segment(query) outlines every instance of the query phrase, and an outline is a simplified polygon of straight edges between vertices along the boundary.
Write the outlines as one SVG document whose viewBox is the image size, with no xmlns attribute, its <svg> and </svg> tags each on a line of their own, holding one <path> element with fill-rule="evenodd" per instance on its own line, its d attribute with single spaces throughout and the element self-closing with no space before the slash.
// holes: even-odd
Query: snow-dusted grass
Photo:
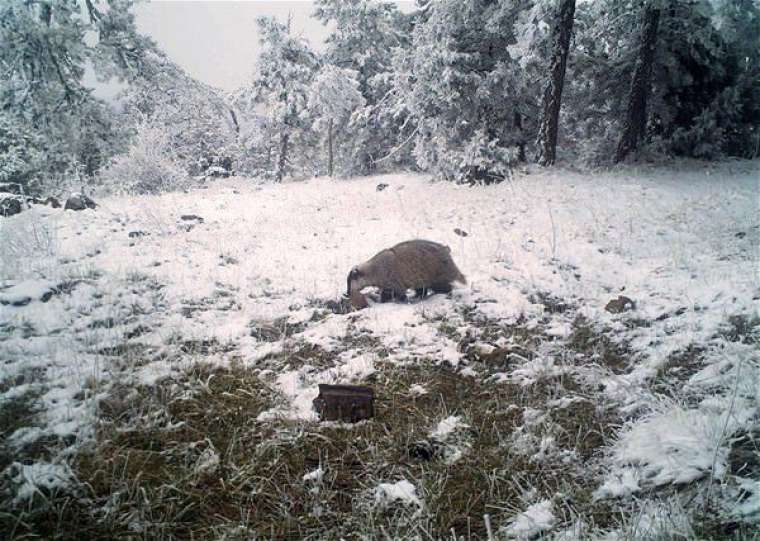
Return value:
<svg viewBox="0 0 760 541">
<path fill-rule="evenodd" d="M 678 507 L 682 529 L 712 533 L 758 521 L 759 468 L 750 450 L 757 433 L 760 384 L 757 256 L 760 237 L 757 161 L 681 165 L 680 169 L 637 168 L 590 175 L 559 170 L 534 171 L 497 186 L 469 188 L 405 175 L 270 185 L 232 178 L 189 193 L 103 198 L 98 209 L 75 213 L 39 207 L 0 221 L 0 423 L 4 497 L 23 524 L 44 524 L 42 500 L 55 509 L 61 495 L 76 498 L 75 510 L 99 508 L 98 532 L 140 532 L 161 521 L 163 529 L 223 536 L 238 528 L 261 535 L 339 535 L 364 530 L 398 536 L 486 535 L 486 513 L 496 530 L 518 537 L 543 532 L 624 535 L 636 527 L 655 528 L 662 509 Z M 324 308 L 344 292 L 347 270 L 381 249 L 416 236 L 448 244 L 469 285 L 412 304 L 376 304 L 356 313 L 340 314 Z M 317 425 L 311 406 L 318 383 L 372 384 L 378 394 L 378 419 L 354 427 Z M 411 483 L 420 504 L 373 506 L 378 488 L 401 480 Z M 206 508 L 208 521 L 196 522 L 171 503 L 171 486 L 186 506 Z M 605 303 L 621 294 L 633 299 L 636 309 L 618 315 L 604 311 Z M 245 524 L 230 524 L 232 509 L 258 505 Z M 141 489 L 151 492 L 152 510 L 135 514 Z M 740 440 L 750 451 L 741 469 L 735 447 Z M 295 517 L 308 517 L 308 525 L 293 531 Z M 539 516 L 540 531 L 522 527 Z M 68 472 L 38 477 L 32 472 Z M 52 478 L 66 479 L 55 491 Z M 224 503 L 210 503 L 225 491 Z"/>
</svg>

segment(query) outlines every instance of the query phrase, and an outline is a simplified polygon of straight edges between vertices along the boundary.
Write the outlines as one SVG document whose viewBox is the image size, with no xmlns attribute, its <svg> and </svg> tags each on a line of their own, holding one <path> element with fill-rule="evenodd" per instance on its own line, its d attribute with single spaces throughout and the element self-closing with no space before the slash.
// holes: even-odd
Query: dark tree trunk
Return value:
<svg viewBox="0 0 760 541">
<path fill-rule="evenodd" d="M 522 119 L 522 114 L 518 110 L 514 110 L 514 124 L 519 133 L 519 139 L 517 144 L 518 152 L 518 158 L 517 158 L 519 162 L 526 162 L 525 139 L 523 130 Z"/>
<path fill-rule="evenodd" d="M 280 136 L 280 145 L 276 175 L 275 182 L 281 182 L 285 175 L 285 169 L 287 162 L 287 158 L 289 135 L 286 133 L 282 133 Z"/>
<path fill-rule="evenodd" d="M 539 154 L 537 160 L 540 165 L 551 165 L 555 162 L 560 108 L 570 42 L 574 20 L 575 0 L 561 0 L 553 31 L 553 48 L 550 68 L 551 72 L 549 80 L 544 90 L 542 118 L 537 145 Z"/>
<path fill-rule="evenodd" d="M 331 117 L 328 121 L 328 174 L 331 178 L 333 175 L 333 121 Z"/>
<path fill-rule="evenodd" d="M 637 148 L 646 131 L 647 113 L 647 102 L 651 87 L 651 76 L 655 53 L 660 13 L 660 8 L 649 5 L 645 8 L 643 26 L 640 41 L 640 46 L 632 79 L 623 133 L 618 145 L 614 161 L 617 163 L 625 159 L 628 154 Z"/>
<path fill-rule="evenodd" d="M 229 107 L 229 112 L 233 123 L 236 135 L 239 135 L 240 131 L 240 129 L 238 121 L 235 113 L 233 109 Z"/>
</svg>

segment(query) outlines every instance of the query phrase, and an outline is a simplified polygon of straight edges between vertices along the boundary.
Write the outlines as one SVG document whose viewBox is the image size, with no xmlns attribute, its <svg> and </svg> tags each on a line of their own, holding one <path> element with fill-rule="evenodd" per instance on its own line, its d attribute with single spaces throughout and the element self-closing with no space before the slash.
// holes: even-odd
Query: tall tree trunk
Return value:
<svg viewBox="0 0 760 541">
<path fill-rule="evenodd" d="M 328 174 L 331 178 L 333 175 L 333 120 L 331 117 L 328 121 Z"/>
<path fill-rule="evenodd" d="M 553 31 L 553 46 L 551 62 L 551 74 L 544 90 L 542 118 L 537 145 L 539 154 L 537 160 L 540 165 L 551 165 L 555 162 L 558 131 L 559 114 L 561 106 L 561 100 L 571 37 L 574 20 L 575 0 L 561 0 Z"/>
<path fill-rule="evenodd" d="M 617 163 L 625 159 L 628 154 L 637 148 L 641 139 L 645 135 L 647 119 L 647 102 L 651 87 L 651 76 L 656 47 L 660 14 L 660 9 L 650 4 L 644 9 L 644 18 L 638 54 L 632 80 L 623 132 L 618 145 L 614 161 Z"/>
<path fill-rule="evenodd" d="M 516 129 L 519 133 L 519 139 L 517 144 L 518 152 L 518 156 L 517 158 L 519 162 L 526 162 L 525 141 L 522 120 L 522 115 L 519 110 L 515 109 L 514 114 L 514 124 Z"/>
<path fill-rule="evenodd" d="M 280 145 L 276 175 L 276 182 L 281 182 L 285 175 L 285 169 L 287 161 L 287 156 L 289 135 L 283 132 L 280 136 Z"/>
</svg>

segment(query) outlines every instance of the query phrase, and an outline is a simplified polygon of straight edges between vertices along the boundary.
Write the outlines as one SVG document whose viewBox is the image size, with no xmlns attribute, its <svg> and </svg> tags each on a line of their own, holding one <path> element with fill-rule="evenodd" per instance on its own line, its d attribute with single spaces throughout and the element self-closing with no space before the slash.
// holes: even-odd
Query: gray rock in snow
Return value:
<svg viewBox="0 0 760 541">
<path fill-rule="evenodd" d="M 66 201 L 64 209 L 69 210 L 79 211 L 87 209 L 94 209 L 98 206 L 91 198 L 84 194 L 78 193 L 71 195 Z"/>
<path fill-rule="evenodd" d="M 6 194 L 0 193 L 0 216 L 11 216 L 19 213 L 23 210 L 22 201 L 18 195 Z"/>
<path fill-rule="evenodd" d="M 611 313 L 616 314 L 622 313 L 630 310 L 634 310 L 636 306 L 635 302 L 629 298 L 625 296 L 620 295 L 617 299 L 613 299 L 609 301 L 605 307 L 606 311 Z"/>
<path fill-rule="evenodd" d="M 58 208 L 62 207 L 58 199 L 54 197 L 51 196 L 46 198 L 43 202 L 43 204 L 48 205 L 49 205 L 53 208 Z"/>
</svg>

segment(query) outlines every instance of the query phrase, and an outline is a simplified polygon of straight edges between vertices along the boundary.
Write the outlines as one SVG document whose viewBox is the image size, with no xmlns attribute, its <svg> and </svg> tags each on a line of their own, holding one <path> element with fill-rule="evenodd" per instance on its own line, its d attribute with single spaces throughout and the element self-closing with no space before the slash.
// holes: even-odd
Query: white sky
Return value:
<svg viewBox="0 0 760 541">
<path fill-rule="evenodd" d="M 259 49 L 255 18 L 262 15 L 275 16 L 284 22 L 290 13 L 293 33 L 299 34 L 308 39 L 315 48 L 320 49 L 328 31 L 320 22 L 310 17 L 314 3 L 306 1 L 212 1 L 176 1 L 162 0 L 139 5 L 135 8 L 138 30 L 152 37 L 166 53 L 192 76 L 210 85 L 227 90 L 238 88 L 250 79 Z"/>
<path fill-rule="evenodd" d="M 313 1 L 267 0 L 239 0 L 235 1 L 215 0 L 161 0 L 138 4 L 135 8 L 138 30 L 154 39 L 162 50 L 192 76 L 210 85 L 226 90 L 232 90 L 246 83 L 252 75 L 259 49 L 255 18 L 262 15 L 273 16 L 284 22 L 290 14 L 292 32 L 307 38 L 314 48 L 320 50 L 329 30 L 310 15 L 313 11 Z M 112 96 L 117 89 L 115 85 L 98 84 L 98 94 L 106 98 Z M 403 11 L 413 10 L 414 1 L 396 1 Z"/>
</svg>

